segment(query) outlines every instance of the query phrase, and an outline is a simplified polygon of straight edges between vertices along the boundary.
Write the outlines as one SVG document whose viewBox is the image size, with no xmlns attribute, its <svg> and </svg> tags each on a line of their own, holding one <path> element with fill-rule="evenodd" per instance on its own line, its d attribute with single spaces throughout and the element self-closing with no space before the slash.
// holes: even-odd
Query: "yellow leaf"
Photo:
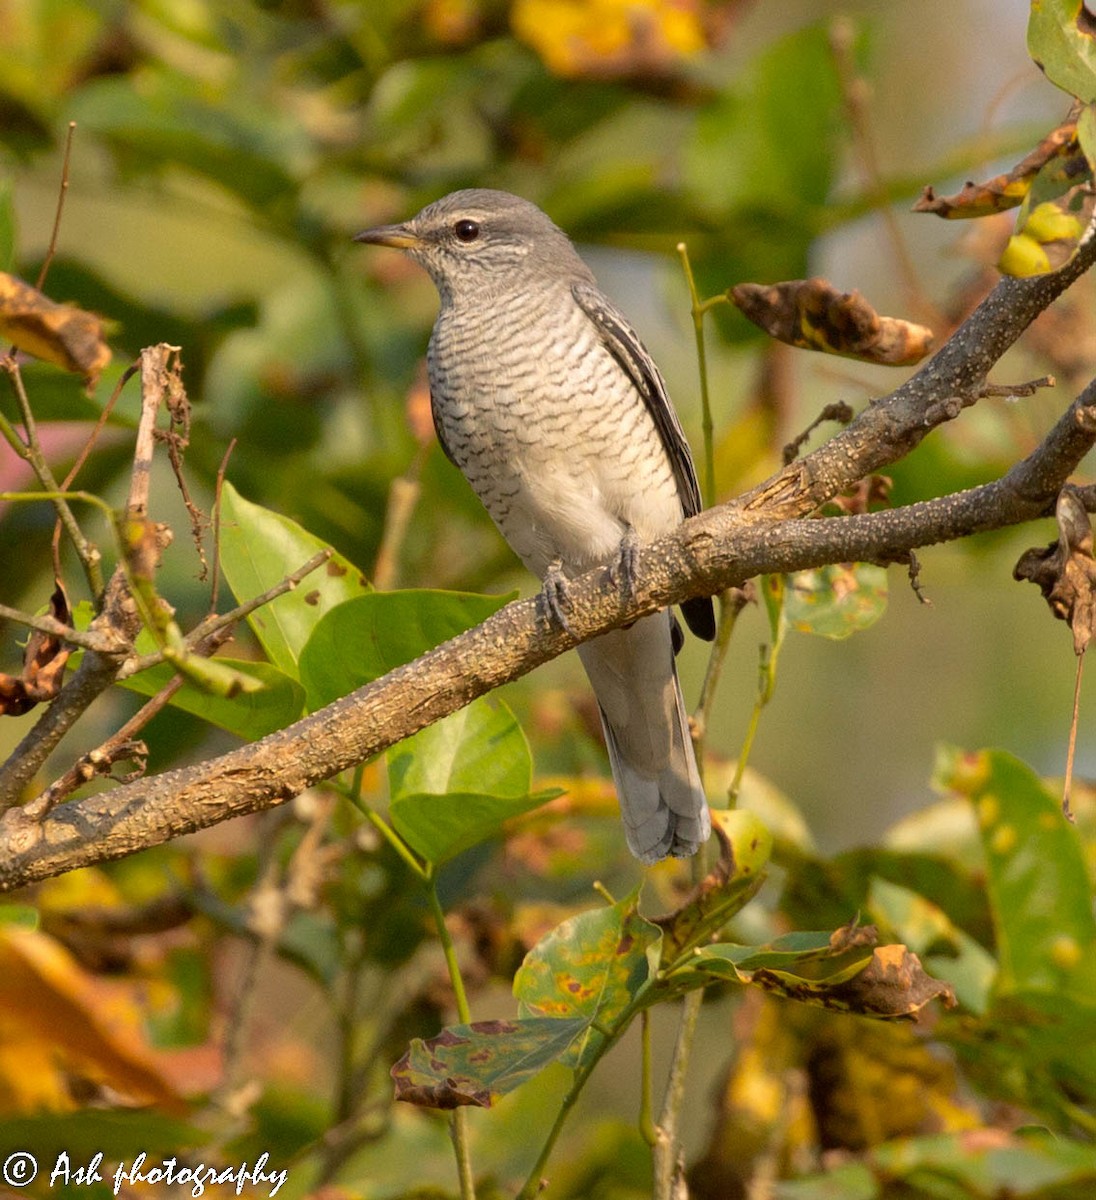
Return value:
<svg viewBox="0 0 1096 1200">
<path fill-rule="evenodd" d="M 74 306 L 59 304 L 15 276 L 0 272 L 0 337 L 11 341 L 18 349 L 69 371 L 82 373 L 92 385 L 111 360 L 111 350 L 102 339 L 102 330 L 99 318 Z"/>
<path fill-rule="evenodd" d="M 560 75 L 614 77 L 634 75 L 642 71 L 664 71 L 677 60 L 700 52 L 708 45 L 696 0 L 516 0 L 510 16 L 515 34 L 540 53 L 549 69 Z"/>
<path fill-rule="evenodd" d="M 152 1103 L 174 1112 L 184 1107 L 179 1096 L 166 1080 L 143 1033 L 141 1009 L 131 988 L 121 983 L 103 981 L 83 970 L 66 948 L 45 934 L 12 926 L 0 926 L 0 1095 L 0 1109 L 19 1110 L 47 1107 L 56 1110 L 75 1107 L 64 1082 L 73 1073 L 119 1092 L 135 1102 Z"/>
</svg>

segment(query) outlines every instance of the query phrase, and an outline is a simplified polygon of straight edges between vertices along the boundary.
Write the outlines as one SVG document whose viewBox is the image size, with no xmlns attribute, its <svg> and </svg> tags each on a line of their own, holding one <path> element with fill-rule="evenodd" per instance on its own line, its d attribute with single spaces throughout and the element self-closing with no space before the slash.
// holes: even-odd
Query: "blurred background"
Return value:
<svg viewBox="0 0 1096 1200">
<path fill-rule="evenodd" d="M 0 1 L 0 210 L 10 214 L 11 252 L 0 236 L 0 266 L 33 281 L 52 233 L 66 124 L 76 122 L 63 221 L 46 291 L 103 315 L 116 359 L 92 395 L 48 365 L 28 365 L 24 376 L 53 460 L 69 463 L 120 373 L 146 344 L 180 345 L 195 418 L 187 466 L 196 501 L 208 512 L 218 464 L 236 437 L 227 476 L 244 496 L 292 517 L 374 575 L 393 479 L 419 487 L 408 533 L 380 584 L 531 593 L 534 588 L 432 439 L 422 361 L 437 302 L 430 280 L 397 255 L 352 245 L 354 231 L 407 216 L 451 189 L 470 185 L 506 188 L 537 202 L 569 233 L 655 355 L 700 462 L 702 418 L 688 292 L 675 245 L 685 241 L 702 293 L 817 274 L 862 294 L 881 312 L 932 325 L 940 342 L 990 285 L 1012 218 L 953 223 L 909 211 L 925 184 L 944 194 L 1010 167 L 1064 117 L 1068 99 L 1043 79 L 1025 52 L 1026 0 L 923 0 L 919 3 L 716 0 L 232 0 Z M 1011 581 L 1021 550 L 1055 537 L 1050 523 L 921 553 L 923 604 L 893 567 L 885 616 L 844 641 L 790 634 L 781 654 L 775 696 L 762 718 L 750 765 L 802 813 L 815 842 L 828 853 L 866 843 L 933 800 L 929 780 L 937 744 L 1004 747 L 1050 775 L 1064 767 L 1075 667 L 1068 628 L 1052 620 L 1035 589 Z M 775 345 L 726 306 L 707 323 L 718 496 L 728 498 L 776 470 L 783 446 L 835 399 L 859 408 L 910 374 Z M 1096 344 L 1091 280 L 1083 281 L 996 371 L 998 383 L 1054 373 L 1060 386 L 1024 400 L 983 400 L 893 468 L 892 500 L 901 505 L 993 479 L 1030 450 L 1087 379 Z M 504 690 L 529 734 L 539 777 L 601 776 L 606 769 L 578 660 L 569 655 Z M 0 602 L 34 610 L 48 598 L 51 512 L 44 504 L 0 508 Z M 739 620 L 708 741 L 713 761 L 737 756 L 753 702 L 765 617 L 752 607 Z M 175 484 L 164 471 L 154 494 L 153 516 L 176 529 L 160 583 L 186 628 L 208 603 Z M 124 496 L 136 402 L 129 388 L 80 482 L 115 501 Z M 171 709 L 149 728 L 150 771 L 208 756 L 232 740 Z M 1096 772 L 1092 679 L 1082 693 L 1077 771 Z M 87 745 L 138 703 L 119 694 L 88 717 Z M 680 660 L 687 699 L 697 697 L 707 651 L 691 643 Z M 0 446 L 0 490 L 30 486 L 16 455 Z M 297 1009 L 296 982 L 271 999 L 264 1023 Z M 36 713 L 0 727 L 0 756 L 10 753 Z M 238 845 L 230 829 L 200 842 L 212 855 Z M 2 669 L 15 670 L 18 631 L 7 628 Z M 502 1130 L 521 1128 L 524 1092 Z"/>
</svg>

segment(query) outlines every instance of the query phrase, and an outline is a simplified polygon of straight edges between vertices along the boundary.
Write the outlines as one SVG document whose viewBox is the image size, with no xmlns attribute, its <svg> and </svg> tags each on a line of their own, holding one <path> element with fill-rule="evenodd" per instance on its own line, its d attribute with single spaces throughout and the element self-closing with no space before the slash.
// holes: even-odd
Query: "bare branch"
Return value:
<svg viewBox="0 0 1096 1200">
<path fill-rule="evenodd" d="M 523 675 L 578 643 L 700 592 L 715 593 L 763 573 L 793 571 L 840 561 L 902 559 L 911 549 L 1033 519 L 1048 512 L 1073 467 L 1096 440 L 1096 382 L 1062 416 L 1041 447 L 1001 479 L 975 489 L 898 509 L 820 520 L 745 520 L 736 503 L 708 511 L 686 522 L 677 533 L 641 551 L 635 601 L 627 606 L 602 568 L 572 582 L 571 634 L 538 621 L 536 599 L 514 602 L 477 627 L 284 730 L 214 760 L 149 778 L 60 806 L 40 825 L 13 809 L 0 820 L 0 892 L 89 863 L 118 857 L 235 816 L 272 808 L 318 782 L 371 757 L 498 686 Z"/>
<path fill-rule="evenodd" d="M 478 627 L 286 729 L 216 759 L 62 804 L 39 824 L 14 808 L 0 819 L 0 891 L 91 863 L 112 859 L 241 814 L 263 811 L 372 756 L 505 682 L 518 678 L 574 645 L 696 594 L 713 595 L 762 573 L 794 571 L 841 561 L 905 561 L 915 548 L 1033 519 L 1048 513 L 1068 476 L 1096 439 L 1096 384 L 1091 385 L 1066 412 L 1034 453 L 992 484 L 902 508 L 820 520 L 800 519 L 863 477 L 902 457 L 937 425 L 979 399 L 989 371 L 1031 321 L 1096 260 L 1096 238 L 1056 273 L 1030 279 L 1003 279 L 937 354 L 898 390 L 872 404 L 830 441 L 732 503 L 703 513 L 639 555 L 639 583 L 628 605 L 602 569 L 571 583 L 570 631 L 541 627 L 535 599 L 510 604 Z"/>
</svg>

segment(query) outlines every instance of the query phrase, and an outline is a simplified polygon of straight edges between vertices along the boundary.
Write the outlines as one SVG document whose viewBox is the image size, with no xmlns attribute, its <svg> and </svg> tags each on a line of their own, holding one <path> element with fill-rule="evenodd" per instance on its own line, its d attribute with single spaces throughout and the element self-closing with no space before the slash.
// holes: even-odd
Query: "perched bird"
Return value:
<svg viewBox="0 0 1096 1200">
<path fill-rule="evenodd" d="M 404 223 L 366 230 L 355 241 L 401 248 L 430 274 L 441 300 L 427 355 L 433 419 L 442 449 L 469 481 L 513 551 L 543 582 L 542 599 L 549 617 L 566 626 L 567 580 L 606 563 L 631 588 L 637 546 L 665 535 L 702 507 L 691 453 L 659 371 L 626 319 L 605 295 L 566 235 L 535 204 L 501 191 L 469 188 L 446 195 Z M 696 763 L 674 660 L 683 635 L 671 613 L 663 610 L 577 647 L 596 694 L 629 847 L 643 863 L 694 854 L 710 834 L 710 818 Z M 712 601 L 703 597 L 681 605 L 687 623 L 695 634 L 710 641 L 715 631 Z"/>
</svg>

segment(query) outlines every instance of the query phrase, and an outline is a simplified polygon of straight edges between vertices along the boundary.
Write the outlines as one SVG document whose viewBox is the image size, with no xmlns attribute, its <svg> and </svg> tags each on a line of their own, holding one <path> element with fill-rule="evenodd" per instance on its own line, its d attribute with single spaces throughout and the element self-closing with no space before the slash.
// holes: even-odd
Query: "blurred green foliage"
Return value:
<svg viewBox="0 0 1096 1200">
<path fill-rule="evenodd" d="M 1096 808 L 1080 787 L 1074 828 L 1032 770 L 1000 751 L 944 755 L 934 783 L 944 795 L 877 841 L 831 857 L 815 849 L 795 797 L 748 771 L 729 826 L 735 866 L 684 908 L 673 866 L 650 872 L 642 907 L 673 914 L 657 927 L 641 915 L 594 729 L 563 668 L 416 736 L 376 763 L 259 819 L 48 884 L 0 911 L 0 1149 L 131 1159 L 138 1151 L 230 1162 L 268 1152 L 292 1173 L 283 1195 L 303 1196 L 328 1183 L 373 1200 L 457 1194 L 443 1121 L 392 1100 L 392 1064 L 428 1092 L 462 1073 L 499 1103 L 466 1126 L 481 1198 L 514 1194 L 562 1107 L 576 1106 L 547 1196 L 623 1200 L 650 1195 L 650 1155 L 634 1119 L 642 1056 L 627 1028 L 633 1017 L 690 988 L 709 987 L 699 1043 L 713 1089 L 691 1088 L 684 1108 L 693 1195 L 737 1198 L 767 1179 L 787 1198 L 894 1196 L 1072 1200 L 1096 1189 L 1092 888 Z M 482 619 L 502 601 L 453 588 L 508 592 L 520 575 L 470 491 L 433 444 L 420 362 L 435 303 L 430 284 L 400 263 L 354 250 L 350 235 L 462 185 L 502 186 L 529 196 L 609 265 L 609 252 L 638 305 L 656 283 L 647 258 L 686 240 L 702 293 L 808 275 L 866 214 L 932 180 L 1035 140 L 1027 123 L 1003 124 L 978 150 L 948 144 L 916 180 L 904 153 L 885 173 L 863 169 L 864 133 L 848 115 L 887 29 L 871 10 L 840 60 L 828 25 L 730 0 L 640 4 L 638 17 L 617 0 L 188 0 L 0 0 L 0 268 L 34 280 L 48 240 L 67 122 L 77 121 L 67 206 L 45 291 L 102 315 L 116 360 L 93 393 L 51 366 L 22 369 L 47 454 L 60 472 L 72 462 L 127 362 L 153 342 L 181 345 L 193 418 L 185 476 L 207 514 L 230 439 L 217 569 L 241 602 L 273 586 L 328 544 L 335 555 L 300 587 L 252 615 L 232 661 L 269 685 L 253 697 L 213 700 L 189 683 L 145 732 L 157 770 L 282 726 Z M 756 329 L 724 305 L 715 311 L 716 357 L 738 394 L 717 406 L 716 476 L 723 497 L 767 474 L 822 403 Z M 781 646 L 780 690 L 807 694 L 790 663 L 793 632 L 843 638 L 881 618 L 887 598 L 879 567 L 824 570 L 764 591 L 771 644 L 758 693 L 771 698 Z M 893 498 L 902 503 L 990 479 L 1035 439 L 1057 399 L 1014 413 L 973 414 L 896 466 Z M 839 1011 L 872 955 L 838 938 L 859 911 L 953 985 L 960 1004 L 922 1034 Z M 34 609 L 49 593 L 51 510 L 10 504 L 0 512 L 2 602 Z M 172 479 L 157 474 L 152 516 L 177 529 L 156 584 L 188 628 L 209 604 Z M 123 497 L 138 403 L 131 383 L 77 482 L 116 503 Z M 1091 315 L 1066 304 L 1026 351 L 1070 385 L 1087 381 Z M 973 275 L 931 299 L 909 278 L 889 292 L 945 328 L 986 282 L 1004 233 L 967 249 Z M 160 1073 L 187 1113 L 111 1107 L 130 1054 Z M 89 1062 L 76 1019 L 63 1037 L 33 1012 L 73 1012 L 96 1030 L 107 979 L 129 1015 Z M 588 1067 L 608 1051 L 620 1056 L 600 1095 L 570 1096 L 564 1065 Z M 812 717 L 829 740 L 855 745 L 840 695 Z M 1043 27 L 1048 74 L 1074 91 L 1077 65 Z M 90 745 L 134 709 L 117 688 L 85 734 Z M 528 1020 L 475 1026 L 470 1043 L 456 980 L 479 1017 L 516 1016 L 511 983 Z M 714 798 L 730 786 L 729 737 L 712 753 L 707 782 Z M 857 815 L 880 800 L 852 783 L 852 763 L 832 784 Z M 891 385 L 880 371 L 842 376 L 840 387 L 866 395 Z M 869 742 L 858 748 L 882 791 L 891 766 Z M 128 681 L 147 696 L 168 679 L 163 665 Z M 815 776 L 813 756 L 790 741 L 779 753 Z M 591 909 L 594 881 L 627 898 Z M 411 496 L 411 519 L 393 543 L 393 513 Z M 673 1037 L 652 1011 L 656 1060 Z M 695 940 L 719 929 L 722 942 L 690 958 Z M 25 483 L 5 449 L 0 481 Z M 832 1172 L 818 1174 L 826 1150 L 843 1152 Z M 5 383 L 0 411 L 18 420 Z"/>
</svg>

